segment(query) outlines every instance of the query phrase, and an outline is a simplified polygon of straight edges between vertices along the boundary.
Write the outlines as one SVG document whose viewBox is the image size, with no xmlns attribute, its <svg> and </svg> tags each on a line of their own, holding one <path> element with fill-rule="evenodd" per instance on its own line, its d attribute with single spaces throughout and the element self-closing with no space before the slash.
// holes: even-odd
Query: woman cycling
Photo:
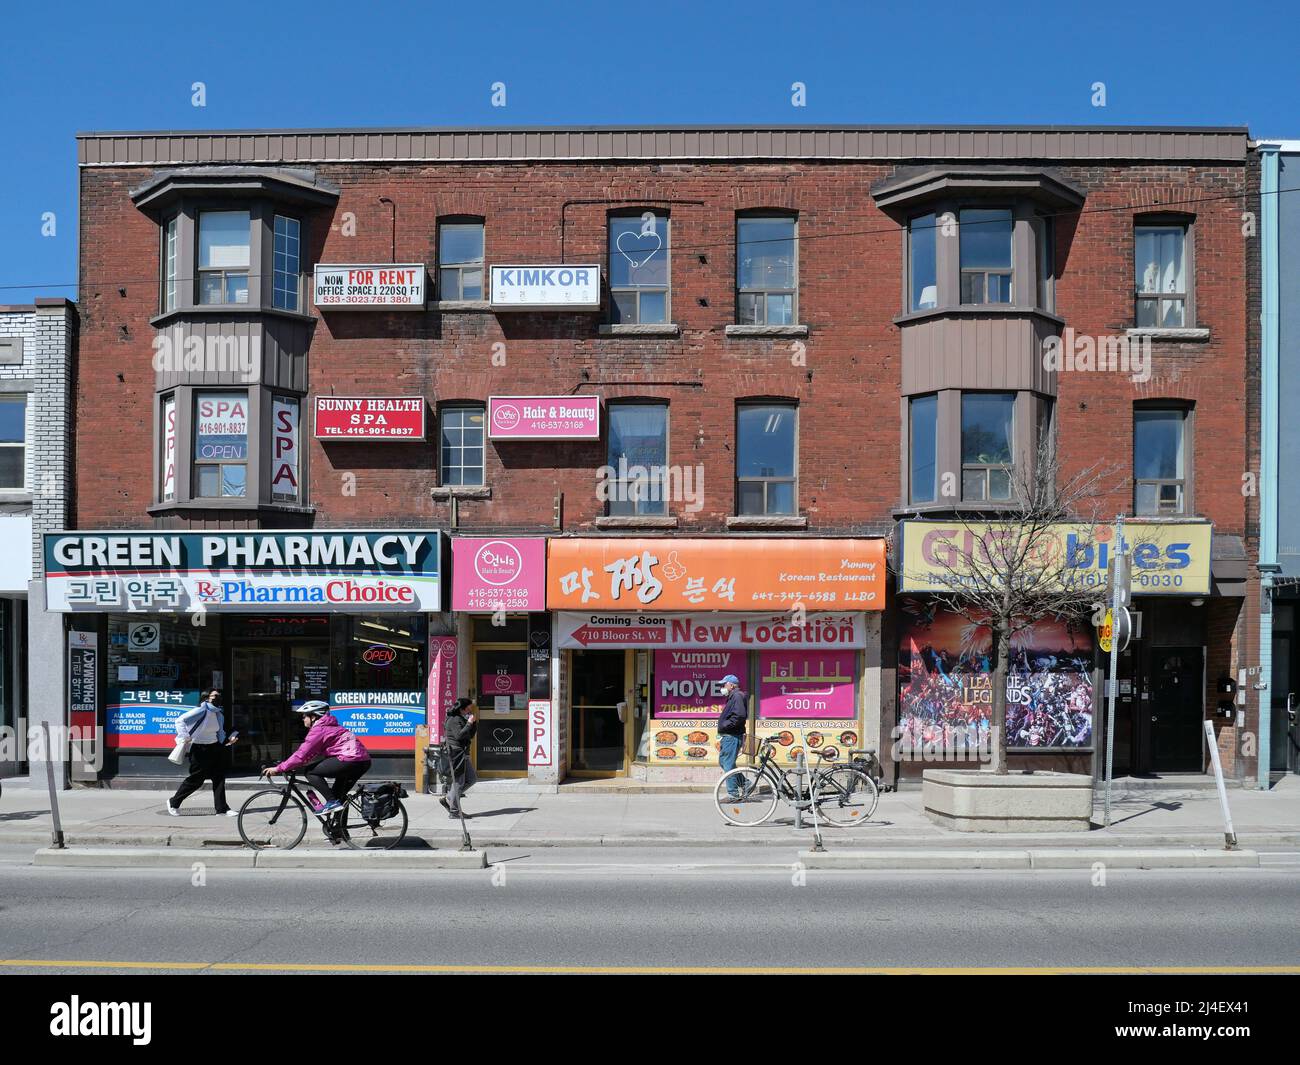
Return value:
<svg viewBox="0 0 1300 1065">
<path fill-rule="evenodd" d="M 315 700 L 303 704 L 298 711 L 308 732 L 302 744 L 290 757 L 278 765 L 265 767 L 261 774 L 268 776 L 303 769 L 305 778 L 323 795 L 333 797 L 316 813 L 329 814 L 342 808 L 344 799 L 351 788 L 371 767 L 370 755 L 355 735 L 340 725 L 326 702 Z M 334 777 L 332 789 L 325 777 Z"/>
</svg>

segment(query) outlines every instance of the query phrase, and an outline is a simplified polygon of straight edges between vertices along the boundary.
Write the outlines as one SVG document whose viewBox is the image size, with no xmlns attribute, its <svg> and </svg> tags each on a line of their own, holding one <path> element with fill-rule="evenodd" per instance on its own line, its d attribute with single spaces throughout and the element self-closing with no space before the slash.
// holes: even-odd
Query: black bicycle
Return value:
<svg viewBox="0 0 1300 1065">
<path fill-rule="evenodd" d="M 390 781 L 358 785 L 348 794 L 341 809 L 328 814 L 317 812 L 299 784 L 295 774 L 289 773 L 284 784 L 256 792 L 243 803 L 238 816 L 238 829 L 245 843 L 255 849 L 293 849 L 303 840 L 307 828 L 309 811 L 316 817 L 327 840 L 334 845 L 346 845 L 354 849 L 389 850 L 399 845 L 405 837 L 409 818 L 401 799 L 407 795 L 400 783 Z"/>
<path fill-rule="evenodd" d="M 821 750 L 814 749 L 818 762 L 800 788 L 790 772 L 778 766 L 774 757 L 775 738 L 769 737 L 760 743 L 757 765 L 735 768 L 723 774 L 715 788 L 715 804 L 723 818 L 734 826 L 751 827 L 761 824 L 773 814 L 780 800 L 790 804 L 810 801 L 818 818 L 838 827 L 853 827 L 868 822 L 878 805 L 879 790 L 870 770 L 875 754 L 874 750 L 851 751 L 848 761 L 838 762 Z"/>
</svg>

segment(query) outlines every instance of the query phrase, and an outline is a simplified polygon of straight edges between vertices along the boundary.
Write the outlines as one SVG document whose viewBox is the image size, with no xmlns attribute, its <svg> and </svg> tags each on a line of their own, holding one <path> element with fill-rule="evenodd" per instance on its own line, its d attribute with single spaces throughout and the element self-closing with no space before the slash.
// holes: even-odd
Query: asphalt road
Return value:
<svg viewBox="0 0 1300 1065">
<path fill-rule="evenodd" d="M 128 967 L 141 971 L 341 971 L 408 966 L 487 971 L 892 968 L 1155 968 L 1300 967 L 1300 855 L 1271 855 L 1261 870 L 1202 872 L 1110 872 L 1105 886 L 1094 886 L 1090 872 L 883 873 L 796 871 L 793 852 L 745 849 L 673 855 L 655 850 L 494 852 L 494 867 L 478 872 L 392 872 L 374 875 L 208 869 L 203 883 L 189 871 L 43 869 L 27 865 L 28 854 L 6 849 L 0 859 L 0 973 L 101 971 Z"/>
</svg>

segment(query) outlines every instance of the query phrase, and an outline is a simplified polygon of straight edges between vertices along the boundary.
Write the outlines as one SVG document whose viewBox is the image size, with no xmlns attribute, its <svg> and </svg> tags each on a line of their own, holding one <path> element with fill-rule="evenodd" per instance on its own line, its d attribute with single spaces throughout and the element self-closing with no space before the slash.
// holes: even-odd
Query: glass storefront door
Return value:
<svg viewBox="0 0 1300 1065">
<path fill-rule="evenodd" d="M 572 651 L 569 675 L 571 679 L 570 768 L 574 775 L 616 775 L 626 771 L 626 709 L 620 715 L 619 704 L 626 700 L 627 653 L 621 650 Z"/>
<path fill-rule="evenodd" d="M 528 662 L 526 646 L 474 646 L 474 677 L 477 684 L 476 705 L 480 716 L 474 742 L 475 769 L 483 776 L 515 777 L 527 775 L 527 690 Z"/>
<path fill-rule="evenodd" d="M 298 705 L 312 699 L 328 699 L 330 688 L 330 649 L 327 641 L 269 644 L 237 644 L 231 647 L 231 677 L 223 696 L 228 712 L 228 729 L 240 731 L 240 742 L 232 749 L 236 769 L 255 770 L 266 764 L 282 761 L 299 745 L 304 734 L 300 721 L 293 712 Z"/>
</svg>

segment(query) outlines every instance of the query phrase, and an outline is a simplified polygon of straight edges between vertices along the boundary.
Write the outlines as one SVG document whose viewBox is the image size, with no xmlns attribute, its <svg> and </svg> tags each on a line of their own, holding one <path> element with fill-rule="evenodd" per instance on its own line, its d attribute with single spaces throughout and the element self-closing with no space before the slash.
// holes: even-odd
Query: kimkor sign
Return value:
<svg viewBox="0 0 1300 1065">
<path fill-rule="evenodd" d="M 425 304 L 425 268 L 423 264 L 373 264 L 337 265 L 317 264 L 314 273 L 314 303 L 319 308 L 388 309 L 423 308 Z"/>
<path fill-rule="evenodd" d="M 423 441 L 426 433 L 425 422 L 426 403 L 423 397 L 399 398 L 354 398 L 318 396 L 315 402 L 315 437 L 321 440 L 398 440 Z"/>
<path fill-rule="evenodd" d="M 263 612 L 269 606 L 294 606 L 318 612 L 441 611 L 440 531 L 396 531 L 204 533 L 51 533 L 44 536 L 47 609 L 55 612 L 104 611 Z"/>
<path fill-rule="evenodd" d="M 601 303 L 600 267 L 596 265 L 508 265 L 491 267 L 491 305 L 493 309 L 530 311 L 539 310 L 599 310 Z"/>
<path fill-rule="evenodd" d="M 600 399 L 596 396 L 491 396 L 488 401 L 489 438 L 496 440 L 598 440 L 600 436 Z"/>
</svg>

